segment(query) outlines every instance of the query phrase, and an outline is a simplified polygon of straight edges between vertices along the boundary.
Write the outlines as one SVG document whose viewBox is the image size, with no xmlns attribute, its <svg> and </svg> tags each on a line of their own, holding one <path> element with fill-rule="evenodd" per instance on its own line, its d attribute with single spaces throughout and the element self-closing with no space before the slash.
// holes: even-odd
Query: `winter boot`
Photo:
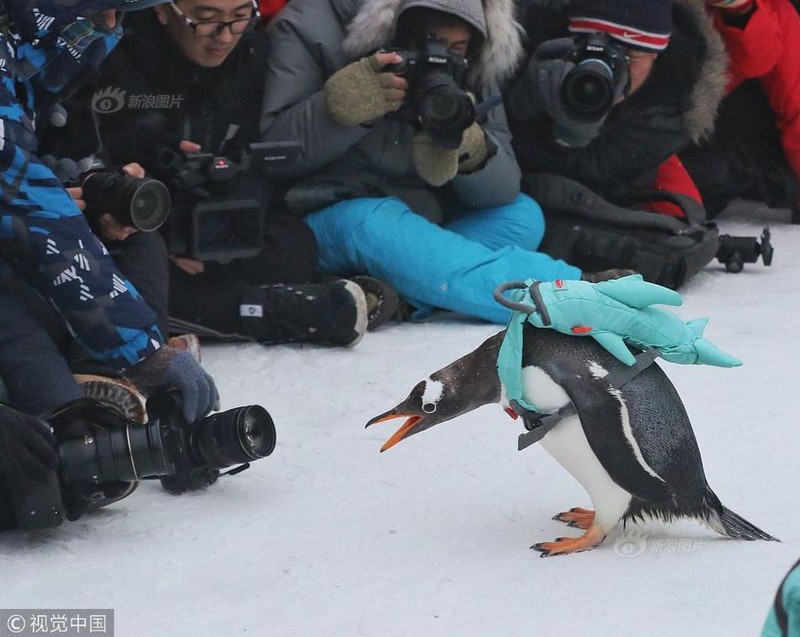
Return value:
<svg viewBox="0 0 800 637">
<path fill-rule="evenodd" d="M 322 284 L 279 284 L 252 288 L 243 295 L 240 306 L 240 317 L 245 333 L 256 341 L 263 343 L 312 342 L 351 347 L 360 341 L 367 329 L 367 304 L 364 292 L 358 284 L 344 279 Z"/>
<path fill-rule="evenodd" d="M 396 291 L 387 282 L 367 276 L 352 276 L 350 280 L 359 285 L 362 289 L 366 298 L 368 317 L 367 331 L 372 331 L 392 318 L 396 318 L 400 304 L 400 300 Z"/>
</svg>

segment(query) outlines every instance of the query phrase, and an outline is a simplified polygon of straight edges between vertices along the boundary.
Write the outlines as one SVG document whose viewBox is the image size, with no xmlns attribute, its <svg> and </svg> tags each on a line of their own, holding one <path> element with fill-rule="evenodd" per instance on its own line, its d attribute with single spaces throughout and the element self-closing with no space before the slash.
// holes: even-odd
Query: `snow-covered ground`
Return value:
<svg viewBox="0 0 800 637">
<path fill-rule="evenodd" d="M 367 336 L 354 350 L 288 346 L 218 345 L 204 348 L 205 363 L 218 382 L 226 407 L 262 403 L 273 415 L 279 435 L 275 453 L 238 476 L 226 478 L 204 492 L 175 498 L 150 481 L 123 502 L 60 528 L 33 534 L 14 533 L 0 537 L 0 608 L 114 608 L 117 636 L 457 636 L 596 636 L 757 635 L 783 574 L 800 554 L 800 509 L 797 505 L 800 383 L 797 336 L 800 317 L 800 227 L 787 224 L 788 214 L 739 204 L 719 220 L 724 233 L 758 235 L 765 221 L 771 225 L 775 254 L 773 266 L 747 265 L 741 274 L 728 274 L 714 262 L 683 290 L 685 301 L 681 317 L 711 316 L 707 337 L 746 362 L 739 370 L 662 364 L 679 391 L 693 422 L 711 486 L 727 506 L 784 541 L 780 543 L 728 541 L 696 523 L 639 526 L 611 536 L 597 551 L 540 560 L 531 543 L 579 533 L 550 518 L 559 511 L 590 504 L 584 490 L 538 446 L 517 453 L 516 440 L 522 428 L 493 405 L 416 436 L 381 455 L 377 450 L 402 421 L 363 428 L 368 419 L 400 402 L 418 380 L 473 349 L 498 327 L 445 316 L 426 324 L 393 324 Z"/>
</svg>

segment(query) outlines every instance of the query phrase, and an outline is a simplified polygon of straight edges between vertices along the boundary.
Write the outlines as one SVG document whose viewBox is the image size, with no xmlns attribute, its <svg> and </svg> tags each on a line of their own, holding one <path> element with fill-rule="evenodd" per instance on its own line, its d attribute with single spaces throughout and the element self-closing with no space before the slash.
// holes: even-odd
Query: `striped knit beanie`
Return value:
<svg viewBox="0 0 800 637">
<path fill-rule="evenodd" d="M 604 32 L 626 46 L 640 50 L 656 52 L 663 51 L 668 45 L 672 26 L 671 13 L 673 0 L 572 0 L 568 6 L 569 30 L 573 33 Z"/>
</svg>

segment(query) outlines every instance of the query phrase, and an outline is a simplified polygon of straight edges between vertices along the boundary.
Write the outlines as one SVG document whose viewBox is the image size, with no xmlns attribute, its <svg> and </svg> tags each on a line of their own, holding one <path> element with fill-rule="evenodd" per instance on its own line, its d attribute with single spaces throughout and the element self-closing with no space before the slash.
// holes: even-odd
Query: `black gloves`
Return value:
<svg viewBox="0 0 800 637">
<path fill-rule="evenodd" d="M 565 77 L 575 68 L 575 64 L 567 59 L 575 46 L 573 39 L 566 37 L 542 42 L 531 57 L 523 74 L 509 94 L 508 106 L 511 113 L 518 120 L 532 119 L 543 114 L 550 116 L 553 121 L 553 136 L 555 141 L 564 147 L 575 148 L 587 145 L 599 132 L 607 116 L 607 112 L 600 117 L 591 121 L 583 120 L 568 112 L 562 99 L 562 87 Z M 621 73 L 615 89 L 615 99 L 622 95 L 628 80 L 627 73 Z"/>
<path fill-rule="evenodd" d="M 44 483 L 49 479 L 50 473 L 58 468 L 58 459 L 55 439 L 48 425 L 34 417 L 23 414 L 4 405 L 0 405 L 0 476 L 11 489 L 30 480 Z"/>
<path fill-rule="evenodd" d="M 203 369 L 188 351 L 162 346 L 156 352 L 129 368 L 125 374 L 141 391 L 148 395 L 163 389 L 175 389 L 180 393 L 182 401 L 182 413 L 187 423 L 192 423 L 203 417 L 212 410 L 219 409 L 219 395 L 213 379 Z"/>
<path fill-rule="evenodd" d="M 56 472 L 58 465 L 58 457 L 55 445 L 55 439 L 48 425 L 34 417 L 23 414 L 4 405 L 0 405 L 0 484 L 10 496 L 10 502 L 3 502 L 4 508 L 12 507 L 14 511 L 0 510 L 0 528 L 11 528 L 21 526 L 18 517 L 28 504 L 28 496 L 33 490 L 47 489 L 55 502 L 59 501 L 58 477 Z"/>
</svg>

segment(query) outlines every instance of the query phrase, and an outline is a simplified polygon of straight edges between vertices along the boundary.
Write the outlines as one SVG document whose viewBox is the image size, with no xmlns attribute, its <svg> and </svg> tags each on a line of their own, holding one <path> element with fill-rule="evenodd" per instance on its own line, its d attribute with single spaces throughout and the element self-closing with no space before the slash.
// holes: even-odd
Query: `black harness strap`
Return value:
<svg viewBox="0 0 800 637">
<path fill-rule="evenodd" d="M 577 414 L 577 410 L 571 401 L 557 411 L 550 414 L 544 414 L 523 408 L 516 400 L 512 400 L 509 405 L 520 416 L 527 431 L 518 437 L 518 452 L 539 441 L 564 418 Z M 645 369 L 658 357 L 659 353 L 656 348 L 650 348 L 637 355 L 635 363 L 631 366 L 620 365 L 605 377 L 606 382 L 613 388 L 621 388 Z"/>
</svg>

